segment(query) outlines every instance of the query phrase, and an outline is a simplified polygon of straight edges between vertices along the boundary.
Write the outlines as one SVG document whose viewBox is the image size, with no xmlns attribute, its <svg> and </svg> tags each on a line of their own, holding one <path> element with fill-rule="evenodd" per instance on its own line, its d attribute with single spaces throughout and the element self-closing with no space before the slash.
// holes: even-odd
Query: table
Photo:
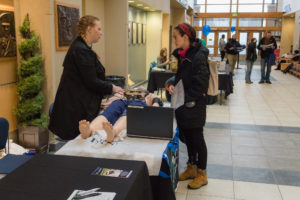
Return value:
<svg viewBox="0 0 300 200">
<path fill-rule="evenodd" d="M 230 73 L 220 73 L 219 71 L 218 75 L 218 79 L 219 83 L 218 84 L 218 88 L 220 91 L 220 106 L 222 103 L 222 91 L 226 92 L 225 93 L 225 98 L 232 93 L 233 93 L 233 81 L 232 74 Z"/>
<path fill-rule="evenodd" d="M 49 200 L 58 199 L 67 200 L 74 190 L 78 189 L 83 190 L 87 190 L 100 187 L 102 192 L 116 192 L 117 194 L 113 200 L 153 200 L 147 167 L 145 162 L 139 161 L 118 160 L 80 157 L 41 154 L 35 156 L 30 160 L 20 167 L 0 180 L 0 199 L 11 200 L 19 199 L 17 200 Z M 101 167 L 115 169 L 133 170 L 133 171 L 129 178 L 120 178 L 103 176 L 91 175 L 91 174 L 97 167 Z"/>
<path fill-rule="evenodd" d="M 82 156 L 102 158 L 112 158 L 126 160 L 142 160 L 146 162 L 149 172 L 153 196 L 155 200 L 175 200 L 175 189 L 177 188 L 178 178 L 179 149 L 179 131 L 176 129 L 173 140 L 169 141 L 164 141 L 152 139 L 136 138 L 126 138 L 125 140 L 112 145 L 101 148 L 90 146 L 87 140 L 83 140 L 79 138 L 70 141 L 61 148 L 56 154 L 65 155 Z M 160 153 L 157 153 L 158 149 Z"/>
<path fill-rule="evenodd" d="M 148 85 L 147 90 L 152 93 L 156 90 L 160 88 L 165 88 L 165 82 L 170 78 L 176 74 L 175 72 L 167 71 L 154 71 L 152 70 L 150 77 L 148 81 Z"/>
</svg>

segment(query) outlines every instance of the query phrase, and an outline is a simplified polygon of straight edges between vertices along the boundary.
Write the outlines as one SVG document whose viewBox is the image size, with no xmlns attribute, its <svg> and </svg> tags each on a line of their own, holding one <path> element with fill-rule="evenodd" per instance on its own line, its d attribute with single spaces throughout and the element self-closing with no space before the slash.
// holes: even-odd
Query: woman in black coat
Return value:
<svg viewBox="0 0 300 200">
<path fill-rule="evenodd" d="M 97 42 L 100 38 L 102 34 L 100 21 L 97 17 L 87 15 L 81 18 L 78 23 L 78 37 L 74 40 L 69 49 L 63 63 L 63 72 L 56 95 L 54 104 L 50 119 L 49 130 L 63 139 L 68 140 L 75 138 L 79 133 L 79 121 L 85 119 L 89 121 L 93 120 L 98 114 L 101 101 L 104 95 L 114 92 L 119 93 L 123 93 L 123 89 L 105 81 L 105 69 L 100 62 L 96 53 L 92 49 L 92 44 Z"/>
<path fill-rule="evenodd" d="M 205 125 L 206 117 L 206 96 L 209 82 L 208 49 L 201 45 L 200 41 L 196 39 L 196 34 L 194 29 L 189 25 L 184 23 L 178 25 L 173 32 L 173 39 L 177 49 L 172 53 L 178 60 L 178 69 L 175 78 L 175 84 L 169 87 L 170 93 L 174 95 L 174 86 L 182 80 L 184 91 L 184 104 L 177 108 L 175 111 L 176 118 L 179 129 L 180 135 L 182 135 L 185 141 L 188 151 L 188 156 L 189 158 L 186 170 L 179 175 L 179 180 L 193 179 L 188 185 L 189 188 L 195 189 L 207 184 L 206 168 L 207 162 L 207 149 L 203 134 L 203 126 Z"/>
</svg>

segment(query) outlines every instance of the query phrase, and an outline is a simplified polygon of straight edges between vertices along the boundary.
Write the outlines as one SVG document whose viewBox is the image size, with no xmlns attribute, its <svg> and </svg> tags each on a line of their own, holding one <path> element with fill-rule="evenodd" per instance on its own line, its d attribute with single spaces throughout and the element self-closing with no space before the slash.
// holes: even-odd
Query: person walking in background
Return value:
<svg viewBox="0 0 300 200">
<path fill-rule="evenodd" d="M 256 42 L 257 42 L 256 38 L 252 38 L 250 43 L 249 43 L 247 48 L 246 63 L 247 64 L 246 75 L 245 80 L 247 84 L 252 84 L 253 82 L 251 80 L 251 74 L 254 62 L 255 62 L 257 58 L 256 49 Z"/>
<path fill-rule="evenodd" d="M 272 64 L 275 64 L 275 56 L 274 51 L 277 47 L 276 41 L 274 37 L 272 36 L 270 31 L 269 30 L 266 34 L 266 36 L 261 39 L 257 48 L 260 50 L 261 60 L 261 80 L 258 82 L 261 84 L 267 82 L 265 83 L 271 84 L 270 78 L 271 68 Z M 267 71 L 265 70 L 266 66 L 267 64 Z"/>
<path fill-rule="evenodd" d="M 226 44 L 225 39 L 225 34 L 222 34 L 222 35 L 219 41 L 218 45 L 221 56 L 221 61 L 223 61 L 225 56 L 225 48 Z"/>
<path fill-rule="evenodd" d="M 240 47 L 242 47 L 238 41 L 236 40 L 236 36 L 237 35 L 233 34 L 231 39 L 229 39 L 225 47 L 226 53 L 227 53 L 227 57 L 230 67 L 230 69 L 233 76 L 234 74 L 234 69 L 238 59 L 238 53 L 239 53 L 237 48 Z"/>
<path fill-rule="evenodd" d="M 104 95 L 111 94 L 112 92 L 119 93 L 124 93 L 123 89 L 109 82 L 105 81 L 105 69 L 99 60 L 98 56 L 92 49 L 92 44 L 98 42 L 102 35 L 101 22 L 97 17 L 87 15 L 80 18 L 77 26 L 78 36 L 72 43 L 65 57 L 63 64 L 63 72 L 56 95 L 52 112 L 50 118 L 49 130 L 50 130 L 61 138 L 65 140 L 73 139 L 80 134 L 78 126 L 80 120 L 86 119 L 86 120 L 91 121 L 98 115 L 101 101 Z"/>
<path fill-rule="evenodd" d="M 208 184 L 206 172 L 207 162 L 207 149 L 203 133 L 203 126 L 205 125 L 206 117 L 206 107 L 207 99 L 206 99 L 209 81 L 209 74 L 208 57 L 209 51 L 201 43 L 199 39 L 196 39 L 196 33 L 193 27 L 186 23 L 182 23 L 175 27 L 173 33 L 173 40 L 177 49 L 174 50 L 173 55 L 178 59 L 178 69 L 175 78 L 175 82 L 169 86 L 170 95 L 174 95 L 174 87 L 182 83 L 184 91 L 184 104 L 180 106 L 175 110 L 175 114 L 179 130 L 180 137 L 183 138 L 188 150 L 188 155 L 189 159 L 185 171 L 179 175 L 179 180 L 181 181 L 189 179 L 193 179 L 188 185 L 189 188 L 196 189 Z"/>
</svg>

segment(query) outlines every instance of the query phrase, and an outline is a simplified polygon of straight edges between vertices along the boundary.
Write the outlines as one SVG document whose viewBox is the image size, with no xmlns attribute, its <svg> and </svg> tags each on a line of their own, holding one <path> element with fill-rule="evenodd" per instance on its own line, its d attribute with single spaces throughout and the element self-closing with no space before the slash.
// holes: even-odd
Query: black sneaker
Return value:
<svg viewBox="0 0 300 200">
<path fill-rule="evenodd" d="M 259 83 L 260 84 L 262 84 L 266 82 L 264 80 L 260 80 Z"/>
<path fill-rule="evenodd" d="M 273 83 L 269 80 L 267 80 L 266 83 L 271 84 Z"/>
</svg>

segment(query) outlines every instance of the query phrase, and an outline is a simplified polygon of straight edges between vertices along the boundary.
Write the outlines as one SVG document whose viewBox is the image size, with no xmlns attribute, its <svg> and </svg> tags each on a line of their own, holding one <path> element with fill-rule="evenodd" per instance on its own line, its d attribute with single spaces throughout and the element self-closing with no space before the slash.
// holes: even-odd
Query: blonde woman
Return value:
<svg viewBox="0 0 300 200">
<path fill-rule="evenodd" d="M 72 139 L 79 135 L 78 122 L 84 119 L 91 121 L 98 115 L 100 103 L 104 95 L 113 93 L 124 93 L 123 89 L 110 83 L 110 82 L 105 81 L 105 69 L 99 60 L 99 58 L 96 53 L 92 50 L 92 44 L 96 43 L 101 38 L 102 34 L 101 21 L 96 17 L 88 15 L 80 18 L 77 26 L 78 32 L 78 36 L 71 45 L 65 57 L 63 64 L 64 69 L 56 95 L 53 110 L 50 119 L 49 129 L 55 134 L 66 140 Z"/>
</svg>

